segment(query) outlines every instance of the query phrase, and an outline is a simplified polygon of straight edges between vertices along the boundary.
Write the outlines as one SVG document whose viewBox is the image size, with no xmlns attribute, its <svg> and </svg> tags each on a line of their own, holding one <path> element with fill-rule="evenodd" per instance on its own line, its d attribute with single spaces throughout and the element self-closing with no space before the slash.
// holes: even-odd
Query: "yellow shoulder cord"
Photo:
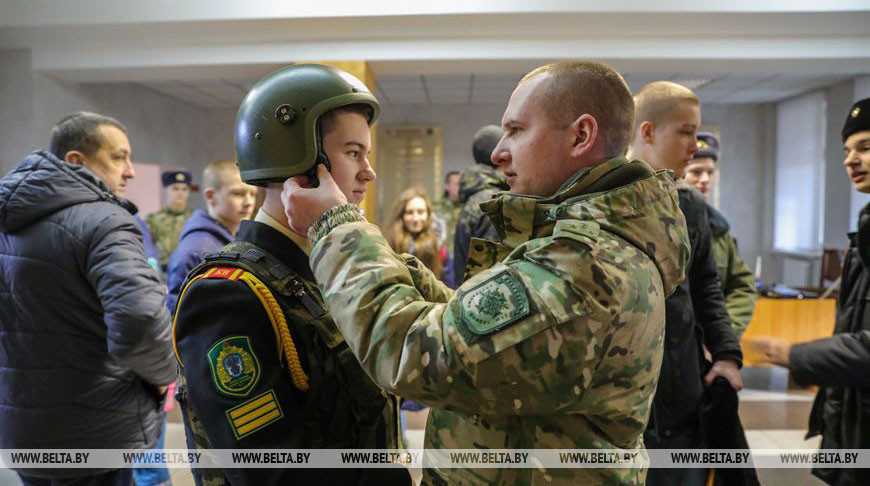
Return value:
<svg viewBox="0 0 870 486">
<path fill-rule="evenodd" d="M 237 268 L 238 272 L 233 272 L 231 279 L 243 280 L 251 289 L 261 302 L 269 318 L 278 342 L 277 344 L 279 359 L 286 358 L 294 386 L 301 391 L 307 391 L 309 387 L 308 378 L 301 365 L 296 348 L 291 336 L 282 310 L 269 289 L 258 279 L 250 273 Z M 216 269 L 214 268 L 191 279 L 182 291 L 177 302 L 175 315 L 173 319 L 173 328 L 172 332 L 173 346 L 177 360 L 183 369 L 183 365 L 176 341 L 176 324 L 178 316 L 178 308 L 187 290 L 195 281 L 212 275 Z"/>
<path fill-rule="evenodd" d="M 261 301 L 266 311 L 274 330 L 280 341 L 279 345 L 283 347 L 283 353 L 289 368 L 294 386 L 301 391 L 307 391 L 309 387 L 309 382 L 300 362 L 295 344 L 292 339 L 284 314 L 280 306 L 267 286 L 251 273 L 245 272 L 238 279 L 244 281 L 254 292 Z"/>
</svg>

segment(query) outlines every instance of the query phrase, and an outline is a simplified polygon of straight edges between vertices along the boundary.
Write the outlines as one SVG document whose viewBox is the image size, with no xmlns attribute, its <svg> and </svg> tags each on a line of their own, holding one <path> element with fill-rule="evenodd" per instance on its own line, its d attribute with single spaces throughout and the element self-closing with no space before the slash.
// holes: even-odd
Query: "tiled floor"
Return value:
<svg viewBox="0 0 870 486">
<path fill-rule="evenodd" d="M 813 393 L 805 390 L 789 390 L 781 378 L 768 376 L 771 372 L 762 372 L 760 382 L 758 372 L 750 369 L 744 372 L 746 385 L 762 386 L 767 389 L 746 389 L 740 393 L 740 416 L 746 430 L 747 439 L 752 449 L 812 449 L 818 447 L 818 438 L 804 440 L 806 423 L 812 403 Z M 758 469 L 758 476 L 763 486 L 812 486 L 825 484 L 810 475 L 809 469 Z M 422 448 L 425 412 L 419 412 L 407 418 L 407 439 L 411 448 Z M 184 433 L 179 414 L 175 412 L 171 416 L 167 429 L 166 448 L 171 449 L 185 449 Z M 193 486 L 192 477 L 188 469 L 170 469 L 172 481 L 175 486 Z M 13 486 L 18 484 L 17 478 L 8 471 L 0 470 L 0 486 Z M 422 471 L 417 470 L 411 473 L 418 482 Z"/>
</svg>

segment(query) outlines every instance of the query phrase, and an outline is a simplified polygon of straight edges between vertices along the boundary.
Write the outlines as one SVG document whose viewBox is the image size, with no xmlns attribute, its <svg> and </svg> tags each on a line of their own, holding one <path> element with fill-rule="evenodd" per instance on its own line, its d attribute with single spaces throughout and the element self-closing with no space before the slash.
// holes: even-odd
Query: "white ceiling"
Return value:
<svg viewBox="0 0 870 486">
<path fill-rule="evenodd" d="M 270 71 L 293 62 L 368 59 L 377 76 L 378 93 L 386 104 L 452 104 L 505 103 L 518 77 L 537 65 L 556 59 L 594 59 L 610 63 L 625 75 L 633 89 L 658 78 L 703 84 L 697 90 L 703 102 L 746 103 L 773 101 L 870 72 L 870 2 L 866 0 L 791 1 L 733 0 L 726 2 L 609 0 L 605 2 L 570 0 L 442 0 L 428 3 L 369 0 L 360 4 L 330 0 L 309 2 L 221 0 L 141 0 L 137 2 L 94 0 L 59 2 L 52 0 L 0 0 L 0 48 L 30 49 L 34 71 L 71 83 L 131 82 L 204 108 L 235 108 L 250 85 Z"/>
<path fill-rule="evenodd" d="M 524 72 L 505 74 L 386 75 L 377 77 L 377 96 L 383 105 L 409 105 L 505 104 L 517 82 Z M 793 74 L 723 75 L 712 78 L 696 75 L 677 73 L 627 75 L 627 81 L 634 92 L 646 83 L 658 80 L 671 80 L 685 85 L 695 90 L 703 103 L 756 103 L 777 101 L 821 87 L 827 86 L 849 78 L 841 74 L 798 75 Z M 236 109 L 256 79 L 240 80 L 211 79 L 203 80 L 142 81 L 135 84 L 205 109 Z"/>
</svg>

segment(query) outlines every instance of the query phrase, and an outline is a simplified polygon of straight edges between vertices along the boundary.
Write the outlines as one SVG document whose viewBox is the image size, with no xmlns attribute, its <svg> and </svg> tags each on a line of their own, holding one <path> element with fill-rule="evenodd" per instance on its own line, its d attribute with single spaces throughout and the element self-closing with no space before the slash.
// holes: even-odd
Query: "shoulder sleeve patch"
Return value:
<svg viewBox="0 0 870 486">
<path fill-rule="evenodd" d="M 270 390 L 226 411 L 226 415 L 235 438 L 239 440 L 258 431 L 283 418 L 283 412 L 277 399 L 274 390 Z"/>
<path fill-rule="evenodd" d="M 259 361 L 253 351 L 249 336 L 230 336 L 219 340 L 208 349 L 207 358 L 211 371 L 212 378 L 216 389 L 222 394 L 233 397 L 246 397 L 253 389 L 259 380 L 261 373 Z"/>
<path fill-rule="evenodd" d="M 461 305 L 460 314 L 466 336 L 469 341 L 473 341 L 477 337 L 490 334 L 530 314 L 530 307 L 529 298 L 521 281 L 509 271 L 504 270 L 470 289 L 461 298 Z"/>
</svg>

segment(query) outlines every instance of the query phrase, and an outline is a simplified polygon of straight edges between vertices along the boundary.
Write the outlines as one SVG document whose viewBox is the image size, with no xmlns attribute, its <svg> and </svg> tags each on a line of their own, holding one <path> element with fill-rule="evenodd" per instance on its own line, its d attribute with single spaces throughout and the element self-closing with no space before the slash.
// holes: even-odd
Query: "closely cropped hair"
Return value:
<svg viewBox="0 0 870 486">
<path fill-rule="evenodd" d="M 413 254 L 440 279 L 443 265 L 440 257 L 437 233 L 432 225 L 433 212 L 431 204 L 424 190 L 417 188 L 410 188 L 401 193 L 393 207 L 389 217 L 386 221 L 383 233 L 390 246 L 398 253 L 408 253 L 412 239 L 413 241 Z M 428 216 L 422 232 L 415 237 L 405 230 L 403 218 L 407 204 L 413 199 L 418 197 L 423 199 L 427 207 Z"/>
<path fill-rule="evenodd" d="M 325 113 L 319 118 L 319 122 L 322 136 L 324 136 L 333 130 L 337 119 L 337 115 L 343 113 L 356 113 L 361 115 L 366 118 L 367 121 L 371 120 L 372 114 L 371 108 L 367 105 L 363 104 L 352 104 L 333 109 Z"/>
<path fill-rule="evenodd" d="M 114 126 L 126 134 L 127 130 L 120 122 L 113 118 L 95 113 L 82 111 L 68 115 L 59 121 L 52 129 L 50 134 L 49 151 L 62 160 L 69 151 L 78 151 L 88 156 L 92 156 L 101 146 L 104 142 L 99 127 L 105 125 Z"/>
<path fill-rule="evenodd" d="M 645 120 L 655 125 L 660 124 L 668 120 L 679 106 L 679 102 L 686 102 L 700 107 L 700 102 L 696 95 L 688 88 L 679 84 L 668 81 L 656 81 L 643 86 L 636 94 L 635 99 L 636 113 L 634 131 L 636 132 L 639 127 Z"/>
<path fill-rule="evenodd" d="M 630 141 L 634 120 L 634 102 L 629 88 L 622 76 L 610 66 L 596 62 L 582 61 L 584 62 L 556 62 L 539 67 L 524 76 L 519 84 L 541 75 L 549 75 L 549 79 L 542 84 L 535 93 L 535 100 L 548 116 L 553 124 L 559 128 L 567 127 L 583 114 L 588 114 L 595 118 L 604 140 L 605 156 L 612 157 L 624 155 Z"/>
<path fill-rule="evenodd" d="M 225 183 L 233 179 L 233 175 L 240 176 L 239 168 L 234 160 L 225 159 L 212 162 L 203 170 L 203 189 L 212 188 L 216 191 L 221 189 Z"/>
</svg>

